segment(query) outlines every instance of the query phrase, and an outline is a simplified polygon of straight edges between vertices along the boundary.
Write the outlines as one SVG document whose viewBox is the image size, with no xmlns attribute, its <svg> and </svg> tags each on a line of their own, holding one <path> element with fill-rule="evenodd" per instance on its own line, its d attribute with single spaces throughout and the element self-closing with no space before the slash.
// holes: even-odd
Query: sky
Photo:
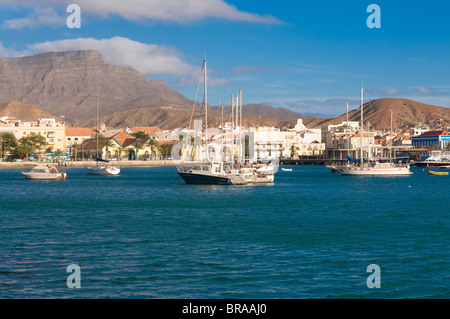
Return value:
<svg viewBox="0 0 450 319">
<path fill-rule="evenodd" d="M 332 117 L 345 113 L 347 101 L 352 109 L 358 108 L 360 103 L 360 86 L 364 87 L 364 101 L 387 97 L 411 99 L 428 104 L 450 107 L 450 1 L 384 0 L 307 1 L 301 0 L 274 1 L 262 0 L 63 0 L 0 0 L 0 57 L 28 56 L 45 52 L 96 49 L 102 53 L 106 62 L 118 65 L 130 65 L 148 78 L 165 80 L 169 86 L 192 100 L 195 98 L 203 60 L 207 58 L 208 80 L 208 102 L 214 105 L 230 105 L 232 96 L 243 90 L 243 103 L 262 103 L 278 107 L 284 107 L 305 115 Z"/>
</svg>

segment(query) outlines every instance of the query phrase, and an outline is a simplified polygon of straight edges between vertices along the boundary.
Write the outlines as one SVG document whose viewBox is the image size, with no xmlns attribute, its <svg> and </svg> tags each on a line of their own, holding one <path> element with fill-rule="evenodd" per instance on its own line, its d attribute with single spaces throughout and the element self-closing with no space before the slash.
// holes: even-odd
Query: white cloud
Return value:
<svg viewBox="0 0 450 319">
<path fill-rule="evenodd" d="M 6 20 L 2 23 L 2 27 L 6 29 L 19 29 L 28 28 L 32 29 L 39 26 L 44 25 L 65 25 L 65 17 L 59 16 L 53 8 L 43 8 L 37 7 L 33 13 L 28 16 L 24 18 L 12 19 Z"/>
<path fill-rule="evenodd" d="M 171 0 L 167 1 L 155 0 L 129 0 L 125 1 L 121 0 L 77 0 L 76 2 L 81 8 L 81 12 L 96 15 L 104 18 L 113 15 L 120 16 L 129 20 L 140 20 L 145 19 L 174 22 L 182 24 L 209 18 L 215 18 L 233 21 L 242 21 L 254 23 L 277 24 L 284 23 L 278 19 L 271 16 L 266 16 L 254 13 L 250 13 L 238 10 L 235 6 L 228 4 L 223 0 Z M 53 5 L 59 7 L 73 3 L 73 0 L 41 0 L 38 4 L 46 6 Z M 0 0 L 0 4 L 20 4 L 30 6 L 36 6 L 35 1 L 27 0 Z"/>
<path fill-rule="evenodd" d="M 101 52 L 106 62 L 117 65 L 129 65 L 135 69 L 147 75 L 193 76 L 199 73 L 199 67 L 193 66 L 183 61 L 182 56 L 176 49 L 154 44 L 145 44 L 121 37 L 114 37 L 110 39 L 81 38 L 65 40 L 44 42 L 31 45 L 28 47 L 35 53 L 39 53 L 55 51 L 64 51 L 93 49 Z"/>
</svg>

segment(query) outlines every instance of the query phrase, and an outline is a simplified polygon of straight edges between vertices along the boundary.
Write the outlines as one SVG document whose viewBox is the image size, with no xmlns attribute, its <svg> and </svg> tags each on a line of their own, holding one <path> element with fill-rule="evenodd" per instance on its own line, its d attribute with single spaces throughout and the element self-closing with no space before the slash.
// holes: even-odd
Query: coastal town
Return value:
<svg viewBox="0 0 450 319">
<path fill-rule="evenodd" d="M 223 127 L 208 127 L 206 142 L 199 144 L 200 149 L 207 144 L 211 155 L 219 156 L 218 145 L 226 143 L 240 136 L 245 147 L 234 149 L 234 153 L 241 151 L 247 161 L 256 161 L 261 158 L 279 158 L 282 163 L 304 164 L 346 160 L 348 156 L 356 158 L 361 153 L 360 145 L 364 145 L 363 150 L 364 157 L 383 160 L 390 156 L 408 161 L 414 161 L 430 155 L 431 150 L 448 150 L 450 146 L 450 129 L 433 130 L 428 127 L 412 127 L 408 130 L 391 132 L 387 129 L 379 130 L 368 127 L 361 131 L 359 121 L 345 121 L 335 125 L 328 125 L 317 128 L 309 128 L 303 124 L 303 119 L 297 119 L 296 125 L 285 131 L 275 127 L 243 127 L 229 123 L 224 123 Z M 71 126 L 54 118 L 42 118 L 35 122 L 27 122 L 5 116 L 0 118 L 0 130 L 1 162 L 20 162 L 45 161 L 62 163 L 88 162 L 98 158 L 111 161 L 137 161 L 172 160 L 183 159 L 172 153 L 174 146 L 181 143 L 186 136 L 197 136 L 202 140 L 205 134 L 199 119 L 195 128 L 180 128 L 168 131 L 157 127 L 131 127 L 121 128 L 107 127 L 102 121 L 98 127 L 87 128 Z"/>
</svg>

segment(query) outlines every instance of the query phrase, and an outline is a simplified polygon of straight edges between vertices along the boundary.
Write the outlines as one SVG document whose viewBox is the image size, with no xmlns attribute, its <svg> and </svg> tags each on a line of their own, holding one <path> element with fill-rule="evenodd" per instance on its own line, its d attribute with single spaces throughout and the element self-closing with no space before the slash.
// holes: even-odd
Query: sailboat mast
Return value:
<svg viewBox="0 0 450 319">
<path fill-rule="evenodd" d="M 96 145 L 96 153 L 97 159 L 99 156 L 98 150 L 99 142 L 99 134 L 100 130 L 99 125 L 99 97 L 97 94 L 96 105 L 96 124 L 97 128 Z"/>
<path fill-rule="evenodd" d="M 242 109 L 243 105 L 242 100 L 242 89 L 240 89 L 239 92 L 240 111 L 239 130 L 240 149 L 240 163 L 245 162 L 244 156 L 242 136 L 241 137 L 242 129 Z"/>
<path fill-rule="evenodd" d="M 349 143 L 350 139 L 349 134 L 349 129 L 348 125 L 349 126 L 348 114 L 348 110 L 349 106 L 347 101 L 347 108 L 346 112 L 347 122 L 347 156 L 349 156 Z"/>
<path fill-rule="evenodd" d="M 235 142 L 234 135 L 234 105 L 235 103 L 234 96 L 232 93 L 231 98 L 231 138 L 231 160 L 230 158 L 231 163 L 231 167 L 234 167 L 234 146 Z"/>
<path fill-rule="evenodd" d="M 361 124 L 360 129 L 361 127 L 360 134 L 360 149 L 361 157 L 360 162 L 361 160 L 361 165 L 363 165 L 363 88 L 361 85 Z"/>
<path fill-rule="evenodd" d="M 394 111 L 390 110 L 390 142 L 389 155 L 390 163 L 392 163 L 392 116 L 393 112 Z"/>
<path fill-rule="evenodd" d="M 202 62 L 204 62 L 204 93 L 205 113 L 205 152 L 207 161 L 209 159 L 208 148 L 208 119 L 207 110 L 208 106 L 207 97 L 207 76 L 206 59 Z"/>
</svg>

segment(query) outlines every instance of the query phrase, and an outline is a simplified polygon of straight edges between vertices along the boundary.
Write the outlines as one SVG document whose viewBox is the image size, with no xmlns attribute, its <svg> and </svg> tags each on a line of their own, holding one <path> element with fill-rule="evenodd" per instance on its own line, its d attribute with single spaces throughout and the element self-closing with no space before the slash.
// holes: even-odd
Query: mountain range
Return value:
<svg viewBox="0 0 450 319">
<path fill-rule="evenodd" d="M 371 128 L 390 128 L 391 114 L 392 109 L 392 123 L 394 128 L 405 129 L 415 126 L 428 126 L 433 129 L 445 128 L 450 126 L 450 108 L 438 106 L 430 105 L 407 99 L 395 98 L 384 98 L 373 100 L 364 104 L 364 122 L 370 124 Z M 315 118 L 304 120 L 305 124 L 312 127 L 337 124 L 346 121 L 347 113 L 335 118 Z M 348 117 L 350 121 L 360 121 L 361 113 L 361 108 L 349 111 Z"/>
<path fill-rule="evenodd" d="M 119 66 L 106 63 L 100 52 L 93 50 L 83 50 L 64 52 L 52 52 L 26 57 L 0 58 L 0 103 L 4 103 L 0 109 L 0 116 L 10 116 L 25 120 L 52 116 L 63 118 L 68 123 L 83 127 L 96 126 L 97 100 L 98 96 L 100 120 L 110 127 L 156 126 L 165 129 L 171 129 L 188 126 L 192 119 L 200 118 L 205 111 L 197 101 L 196 108 L 192 111 L 194 103 L 168 86 L 165 81 L 155 79 L 149 80 L 141 73 L 128 66 Z M 406 99 L 385 98 L 371 101 L 364 105 L 364 118 L 373 128 L 385 128 L 390 126 L 390 110 L 393 110 L 394 127 L 406 127 L 419 125 L 448 126 L 450 122 L 450 108 L 429 105 Z M 305 124 L 312 128 L 346 121 L 346 114 L 333 118 L 317 118 L 305 116 L 285 108 L 271 106 L 263 104 L 247 104 L 243 106 L 243 123 L 247 126 L 273 126 L 281 128 L 293 127 L 298 119 L 302 118 Z M 208 105 L 208 124 L 215 127 L 222 122 L 222 108 Z M 349 120 L 360 121 L 360 109 L 349 112 Z M 224 106 L 223 111 L 225 121 L 230 117 L 231 106 Z"/>
</svg>

